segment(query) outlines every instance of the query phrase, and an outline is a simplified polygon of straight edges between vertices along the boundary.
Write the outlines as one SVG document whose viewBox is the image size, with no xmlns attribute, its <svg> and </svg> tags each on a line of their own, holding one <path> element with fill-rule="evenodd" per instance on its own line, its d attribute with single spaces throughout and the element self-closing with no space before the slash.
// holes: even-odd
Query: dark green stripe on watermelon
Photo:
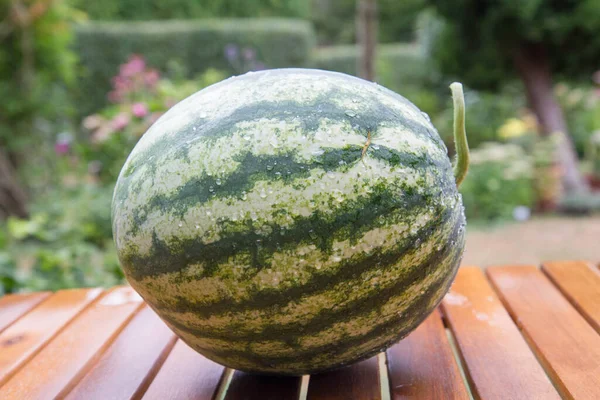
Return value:
<svg viewBox="0 0 600 400">
<path fill-rule="evenodd" d="M 220 330 L 213 330 L 203 327 L 195 328 L 189 325 L 180 323 L 170 318 L 167 312 L 164 317 L 170 324 L 182 330 L 193 334 L 200 338 L 205 338 L 229 340 L 255 340 L 260 337 L 260 341 L 277 340 L 288 335 L 308 335 L 317 333 L 342 320 L 346 321 L 365 314 L 372 310 L 378 310 L 392 298 L 397 296 L 409 287 L 423 280 L 456 250 L 449 240 L 445 246 L 439 251 L 433 253 L 417 266 L 412 266 L 410 273 L 392 285 L 378 290 L 367 296 L 355 300 L 339 308 L 323 309 L 317 316 L 301 322 L 282 325 L 278 324 L 265 326 L 258 332 L 249 331 L 241 322 L 239 326 L 229 325 Z M 271 309 L 274 315 L 278 313 L 279 309 L 291 302 L 299 299 L 303 296 L 330 290 L 338 283 L 356 278 L 370 269 L 378 268 L 378 262 L 392 263 L 403 254 L 407 254 L 407 248 L 400 251 L 393 251 L 378 255 L 365 258 L 359 262 L 345 264 L 339 274 L 334 277 L 336 282 L 324 282 L 322 287 L 315 290 L 313 286 L 307 285 L 298 288 L 297 293 L 281 292 L 282 296 L 275 296 L 274 302 L 264 306 L 262 310 Z M 230 304 L 229 313 L 232 307 L 238 312 L 261 307 L 259 306 L 250 308 L 246 306 L 252 301 L 239 304 Z M 191 305 L 189 309 L 183 309 L 203 317 L 206 309 L 199 311 Z M 302 294 L 301 289 L 307 286 L 309 294 Z M 451 267 L 455 264 L 451 262 L 446 264 Z M 343 274 L 349 270 L 353 271 L 349 274 Z M 217 315 L 219 311 L 215 311 L 212 315 Z"/>
<path fill-rule="evenodd" d="M 216 139 L 229 136 L 234 132 L 239 131 L 237 123 L 255 121 L 261 119 L 270 119 L 294 123 L 301 122 L 304 131 L 308 135 L 317 131 L 322 120 L 341 121 L 348 121 L 357 132 L 361 132 L 365 135 L 370 131 L 373 137 L 377 137 L 377 128 L 382 125 L 404 127 L 415 135 L 433 142 L 439 148 L 445 152 L 444 144 L 434 130 L 429 126 L 407 119 L 400 113 L 382 103 L 376 96 L 370 94 L 354 95 L 365 100 L 360 105 L 364 108 L 360 112 L 349 115 L 347 110 L 333 102 L 333 98 L 346 98 L 353 94 L 338 90 L 330 90 L 312 101 L 304 104 L 293 101 L 284 101 L 272 102 L 264 101 L 237 108 L 229 115 L 220 119 L 208 120 L 199 118 L 187 127 L 178 132 L 176 136 L 160 139 L 152 145 L 152 148 L 136 154 L 135 158 L 131 160 L 131 165 L 144 164 L 154 171 L 159 164 L 164 161 L 162 155 L 178 159 L 188 159 L 189 143 L 197 140 L 201 140 L 210 142 Z M 131 175 L 136 170 L 132 168 L 124 172 L 123 178 Z"/>
<path fill-rule="evenodd" d="M 262 368 L 270 368 L 281 363 L 297 363 L 302 367 L 294 374 L 302 374 L 312 368 L 312 358 L 328 355 L 334 360 L 342 353 L 375 338 L 393 335 L 393 339 L 381 345 L 381 348 L 385 348 L 401 339 L 416 326 L 426 319 L 437 304 L 430 304 L 432 294 L 438 292 L 445 293 L 450 286 L 456 271 L 451 274 L 441 274 L 401 315 L 395 315 L 389 320 L 379 325 L 374 326 L 368 334 L 339 341 L 334 344 L 328 343 L 321 346 L 313 347 L 306 351 L 300 345 L 296 345 L 297 351 L 291 356 L 274 356 L 254 355 L 249 347 L 246 351 L 226 350 L 218 352 L 202 349 L 205 354 L 226 358 L 231 357 L 245 359 L 255 364 L 257 372 Z M 454 245 L 448 245 L 444 251 L 450 250 L 454 257 L 447 265 L 452 268 L 458 264 L 462 255 L 462 242 Z M 359 358 L 348 360 L 346 364 L 369 358 L 380 352 L 380 348 L 364 355 Z M 414 325 L 408 326 L 402 322 L 411 319 L 417 315 Z M 255 334 L 254 339 L 258 341 L 264 340 L 262 334 Z M 453 236 L 455 236 L 461 223 L 456 226 Z M 342 366 L 340 363 L 329 368 L 333 369 Z M 296 344 L 290 343 L 291 347 Z M 190 328 L 183 328 L 187 331 Z M 201 344 L 197 347 L 201 348 Z"/>
<path fill-rule="evenodd" d="M 359 255 L 347 260 L 342 261 L 339 270 L 336 274 L 320 274 L 316 271 L 309 281 L 301 285 L 286 289 L 269 289 L 255 290 L 252 297 L 241 302 L 234 302 L 227 298 L 219 302 L 212 302 L 200 304 L 191 302 L 181 297 L 176 305 L 161 304 L 161 308 L 171 311 L 182 312 L 192 312 L 202 318 L 230 312 L 233 306 L 237 312 L 259 309 L 264 310 L 270 309 L 275 315 L 278 309 L 288 304 L 303 297 L 328 291 L 341 283 L 359 278 L 365 272 L 378 268 L 382 265 L 394 264 L 400 257 L 417 250 L 415 244 L 418 239 L 423 243 L 428 241 L 433 235 L 439 234 L 440 228 L 449 222 L 453 214 L 447 209 L 438 218 L 405 239 L 394 248 L 385 252 L 374 251 L 368 255 Z M 444 254 L 440 252 L 435 252 L 418 267 L 414 269 L 396 289 L 401 289 L 405 286 L 411 284 L 430 271 Z M 323 310 L 323 315 L 327 315 L 331 310 Z M 244 327 L 240 327 L 240 332 L 244 332 Z"/>
<path fill-rule="evenodd" d="M 312 169 L 319 168 L 328 171 L 344 170 L 361 159 L 363 150 L 362 146 L 347 146 L 343 148 L 325 148 L 323 154 L 315 156 L 311 162 L 303 163 L 293 160 L 294 153 L 270 156 L 257 156 L 251 153 L 241 154 L 233 159 L 241 165 L 234 173 L 223 179 L 204 174 L 187 182 L 174 193 L 154 196 L 147 205 L 134 210 L 132 229 L 129 233 L 134 235 L 138 233 L 140 227 L 145 221 L 145 216 L 155 210 L 170 212 L 182 219 L 189 207 L 203 203 L 215 198 L 223 198 L 231 196 L 240 196 L 245 192 L 252 190 L 256 182 L 282 179 L 293 186 L 295 179 L 309 176 Z M 376 149 L 370 149 L 369 153 L 371 157 L 384 160 L 392 165 L 401 165 L 416 169 L 423 169 L 429 167 L 444 168 L 450 165 L 425 156 L 407 152 L 402 152 L 382 146 Z"/>
<path fill-rule="evenodd" d="M 366 232 L 383 224 L 378 217 L 387 216 L 395 210 L 402 210 L 405 215 L 412 217 L 420 214 L 426 206 L 435 206 L 434 199 L 438 193 L 420 193 L 404 188 L 405 196 L 399 197 L 396 190 L 383 183 L 373 185 L 371 194 L 348 202 L 338 213 L 332 214 L 322 211 L 316 211 L 308 217 L 297 217 L 293 225 L 285 229 L 285 235 L 280 235 L 281 227 L 274 223 L 265 223 L 274 233 L 266 237 L 253 229 L 251 220 L 246 221 L 248 229 L 245 233 L 235 229 L 228 233 L 227 221 L 222 222 L 221 240 L 206 244 L 198 238 L 182 239 L 166 244 L 154 234 L 151 252 L 148 256 L 138 256 L 133 248 L 129 253 L 122 251 L 121 260 L 130 276 L 137 280 L 147 276 L 157 276 L 165 273 L 181 271 L 191 264 L 204 263 L 204 273 L 194 279 L 212 276 L 218 269 L 220 264 L 227 261 L 231 255 L 235 252 L 249 255 L 248 263 L 249 269 L 257 271 L 269 265 L 270 258 L 274 252 L 287 248 L 294 249 L 301 243 L 314 244 L 324 251 L 330 253 L 334 240 L 357 240 Z M 238 221 L 233 226 L 237 227 Z"/>
</svg>

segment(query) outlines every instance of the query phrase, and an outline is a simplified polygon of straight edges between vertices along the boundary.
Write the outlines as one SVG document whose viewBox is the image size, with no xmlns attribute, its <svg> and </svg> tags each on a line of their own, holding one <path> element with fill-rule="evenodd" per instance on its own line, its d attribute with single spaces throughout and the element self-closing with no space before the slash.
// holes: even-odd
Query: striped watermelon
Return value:
<svg viewBox="0 0 600 400">
<path fill-rule="evenodd" d="M 225 366 L 246 371 L 298 375 L 336 368 L 374 355 L 404 337 L 431 313 L 450 286 L 463 251 L 465 234 L 463 208 L 447 150 L 428 117 L 406 99 L 378 85 L 343 74 L 315 70 L 287 69 L 253 73 L 231 78 L 199 92 L 173 107 L 149 129 L 129 156 L 118 179 L 113 200 L 113 232 L 120 260 L 129 282 L 180 338 L 201 354 Z"/>
</svg>

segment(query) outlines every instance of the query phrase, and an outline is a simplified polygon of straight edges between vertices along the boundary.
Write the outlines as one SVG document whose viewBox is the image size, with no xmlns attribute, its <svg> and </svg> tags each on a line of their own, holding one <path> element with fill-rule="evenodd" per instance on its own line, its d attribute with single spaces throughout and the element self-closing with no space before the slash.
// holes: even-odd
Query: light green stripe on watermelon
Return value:
<svg viewBox="0 0 600 400">
<path fill-rule="evenodd" d="M 268 110 L 274 107 L 293 115 L 293 110 L 285 106 L 293 99 L 293 104 L 310 106 L 310 113 L 325 115 L 323 104 L 331 103 L 337 109 L 363 117 L 376 105 L 386 112 L 394 113 L 397 119 L 402 119 L 410 123 L 431 125 L 415 106 L 402 97 L 382 87 L 373 85 L 364 85 L 361 81 L 349 79 L 337 73 L 309 72 L 305 70 L 280 70 L 247 75 L 226 80 L 210 87 L 184 100 L 177 105 L 177 113 L 167 113 L 157 121 L 143 137 L 136 147 L 136 153 L 140 154 L 149 149 L 155 150 L 157 143 L 176 138 L 183 131 L 195 125 L 198 129 L 202 126 L 221 121 L 236 121 L 235 112 L 239 110 L 249 111 L 245 114 L 250 114 L 252 104 L 277 103 L 281 106 L 261 107 Z"/>
<path fill-rule="evenodd" d="M 376 272 L 369 277 L 380 281 L 382 285 L 399 272 L 394 269 L 384 271 L 377 268 L 382 255 L 389 254 L 401 269 L 403 265 L 417 265 L 426 255 L 448 239 L 449 233 L 444 230 L 445 224 L 444 215 L 436 215 L 435 210 L 418 213 L 419 219 L 410 225 L 402 222 L 402 215 L 397 210 L 396 215 L 386 215 L 389 225 L 368 231 L 354 243 L 349 240 L 334 242 L 332 246 L 337 251 L 320 250 L 314 245 L 300 245 L 288 252 L 275 252 L 270 265 L 253 276 L 243 266 L 243 259 L 234 258 L 228 263 L 222 265 L 218 273 L 211 277 L 198 279 L 200 266 L 192 266 L 183 271 L 145 278 L 139 281 L 138 290 L 152 302 L 173 310 L 187 310 L 206 319 L 205 323 L 219 325 L 219 313 L 230 309 L 234 303 L 238 309 L 260 309 L 268 313 L 268 304 L 283 306 L 282 301 L 304 297 L 298 309 L 282 309 L 281 321 L 299 319 L 310 316 L 298 312 L 312 305 L 316 313 L 319 309 L 318 304 L 327 299 L 319 292 L 338 284 L 358 283 L 369 279 L 359 273 L 365 271 Z M 254 318 L 260 315 L 248 314 L 246 329 L 261 321 Z M 362 263 L 361 267 L 346 265 L 345 260 Z M 352 293 L 338 292 L 342 295 L 357 296 L 358 292 Z M 186 303 L 178 306 L 182 297 L 186 299 Z M 314 293 L 317 297 L 305 297 Z"/>
<path fill-rule="evenodd" d="M 194 334 L 193 338 L 188 339 L 188 343 L 198 345 L 215 352 L 245 351 L 247 349 L 259 356 L 274 358 L 287 357 L 302 358 L 304 352 L 311 353 L 319 352 L 330 343 L 342 343 L 346 341 L 351 341 L 378 330 L 380 326 L 405 313 L 418 295 L 432 286 L 446 271 L 444 267 L 405 287 L 401 294 L 393 296 L 381 303 L 380 307 L 360 315 L 331 323 L 324 329 L 317 331 L 312 331 L 300 328 L 300 335 L 295 343 L 290 343 L 280 340 L 281 336 L 270 339 L 258 333 L 250 338 L 238 338 L 233 331 L 232 337 L 223 339 L 201 337 L 202 330 L 191 330 Z M 440 261 L 446 267 L 453 259 L 454 254 L 449 254 L 446 259 Z M 265 352 L 260 350 L 271 347 L 279 347 L 278 351 Z M 187 327 L 180 331 L 190 331 Z M 256 346 L 257 340 L 261 345 Z M 177 325 L 172 325 L 177 329 Z"/>
<path fill-rule="evenodd" d="M 342 124 L 317 131 L 314 138 L 304 132 L 289 134 L 284 128 L 288 127 L 293 132 L 297 132 L 297 126 L 278 125 L 279 137 L 270 131 L 269 124 L 263 131 L 259 122 L 253 129 L 243 129 L 237 132 L 232 143 L 238 143 L 238 149 L 227 146 L 228 140 L 217 140 L 218 146 L 199 140 L 191 144 L 187 141 L 174 143 L 175 147 L 185 146 L 188 155 L 184 159 L 179 155 L 170 160 L 166 155 L 158 154 L 147 157 L 160 165 L 151 168 L 149 161 L 132 173 L 136 179 L 131 185 L 123 184 L 123 191 L 117 191 L 115 198 L 120 205 L 118 216 L 129 215 L 129 219 L 116 218 L 127 226 L 116 227 L 129 233 L 145 220 L 151 219 L 148 213 L 160 206 L 168 205 L 180 210 L 191 205 L 205 202 L 207 198 L 240 194 L 252 188 L 252 184 L 258 180 L 270 181 L 282 178 L 286 180 L 305 173 L 315 167 L 319 167 L 326 171 L 342 169 L 343 165 L 356 162 L 362 151 L 367 135 L 354 134 L 351 128 Z M 404 166 L 417 167 L 435 166 L 444 169 L 449 164 L 446 155 L 430 141 L 424 140 L 405 130 L 401 126 L 392 128 L 387 126 L 382 128 L 381 137 L 373 132 L 372 144 L 366 154 L 375 158 L 394 156 L 404 161 Z M 183 171 L 195 171 L 188 178 Z M 345 143 L 341 142 L 344 133 L 348 137 Z M 121 200 L 126 194 L 129 198 L 126 203 Z M 243 137 L 252 137 L 247 144 Z M 391 132 L 396 132 L 395 139 Z"/>
<path fill-rule="evenodd" d="M 357 162 L 345 171 L 327 172 L 317 169 L 312 170 L 307 178 L 298 178 L 291 184 L 283 180 L 269 182 L 258 181 L 252 190 L 240 197 L 212 199 L 203 204 L 188 207 L 182 216 L 177 208 L 170 212 L 158 210 L 151 212 L 137 228 L 137 232 L 126 239 L 137 256 L 158 259 L 150 252 L 157 249 L 156 241 L 163 242 L 171 258 L 175 258 L 179 242 L 189 239 L 196 245 L 199 238 L 204 246 L 221 241 L 229 235 L 250 230 L 255 235 L 254 241 L 273 234 L 273 228 L 279 234 L 282 229 L 292 229 L 298 218 L 309 218 L 316 213 L 327 214 L 326 218 L 333 219 L 336 214 L 354 208 L 353 203 L 369 197 L 374 191 L 376 196 L 387 196 L 392 198 L 379 213 L 405 208 L 413 191 L 419 202 L 426 199 L 425 195 L 433 197 L 431 193 L 422 193 L 422 186 L 437 183 L 436 176 L 427 170 L 422 171 L 405 168 L 391 167 L 388 163 L 370 159 L 365 161 L 366 166 L 361 162 Z M 187 246 L 180 246 L 180 252 L 188 255 Z M 116 229 L 127 229 L 126 225 Z M 144 268 L 151 269 L 151 263 Z M 379 188 L 386 193 L 378 193 Z M 429 206 L 434 206 L 432 199 Z"/>
<path fill-rule="evenodd" d="M 411 269 L 398 273 L 400 264 L 396 264 L 383 272 L 376 269 L 369 270 L 362 274 L 359 279 L 351 279 L 313 295 L 308 295 L 281 305 L 241 312 L 229 312 L 209 319 L 212 324 L 206 324 L 191 312 L 187 313 L 170 312 L 167 321 L 184 330 L 194 332 L 200 340 L 213 338 L 234 341 L 251 341 L 257 338 L 277 340 L 292 333 L 302 333 L 308 337 L 315 338 L 337 332 L 341 335 L 347 335 L 338 329 L 342 321 L 364 321 L 377 309 L 383 315 L 393 311 L 399 303 L 411 298 L 407 291 L 430 278 L 430 271 L 446 270 L 453 259 L 445 249 L 440 255 L 412 265 Z M 401 261 L 410 262 L 410 256 Z M 369 326 L 373 327 L 374 321 L 370 321 Z"/>
<path fill-rule="evenodd" d="M 447 268 L 453 269 L 452 265 L 459 260 L 464 242 L 459 242 L 443 264 L 446 267 L 435 270 L 422 281 L 407 288 L 406 295 L 393 298 L 382 307 L 382 311 L 369 317 L 348 318 L 348 321 L 356 321 L 356 326 L 344 327 L 345 322 L 341 322 L 329 331 L 325 331 L 315 339 L 315 335 L 302 336 L 297 343 L 284 343 L 276 340 L 262 343 L 262 348 L 268 348 L 270 343 L 280 349 L 270 354 L 263 353 L 251 344 L 257 341 L 241 342 L 237 339 L 232 342 L 239 344 L 238 349 L 232 348 L 231 341 L 202 340 L 195 336 L 187 334 L 182 336 L 186 342 L 219 362 L 237 360 L 239 368 L 251 371 L 275 372 L 275 364 L 279 371 L 284 370 L 291 371 L 295 374 L 303 374 L 316 369 L 327 369 L 333 359 L 346 360 L 344 364 L 354 362 L 371 356 L 398 340 L 419 323 L 435 308 L 447 290 L 453 278 L 453 273 L 448 274 Z M 366 354 L 363 352 L 373 348 L 377 349 Z M 225 350 L 220 346 L 229 343 Z M 184 332 L 173 325 L 174 330 Z M 215 345 L 206 347 L 205 343 Z M 257 340 L 263 337 L 257 334 Z M 339 343 L 333 347 L 331 343 Z M 400 325 L 405 328 L 399 330 Z"/>
<path fill-rule="evenodd" d="M 405 256 L 399 256 L 400 251 L 383 252 L 376 250 L 359 264 L 355 261 L 343 265 L 338 273 L 346 278 L 339 281 L 329 281 L 327 276 L 321 276 L 322 287 L 316 290 L 313 285 L 299 284 L 292 290 L 280 289 L 281 297 L 275 298 L 269 293 L 257 294 L 243 303 L 237 304 L 231 301 L 229 311 L 222 311 L 224 303 L 198 307 L 193 304 L 186 304 L 189 312 L 175 311 L 164 305 L 165 310 L 170 310 L 168 321 L 185 328 L 192 329 L 200 336 L 236 339 L 246 339 L 255 337 L 276 338 L 285 333 L 301 331 L 309 332 L 322 329 L 342 315 L 349 318 L 363 314 L 366 306 L 382 304 L 389 298 L 403 292 L 408 286 L 425 278 L 431 271 L 444 268 L 443 259 L 454 250 L 454 244 L 449 232 L 438 232 L 427 241 L 413 250 L 404 248 Z M 253 308 L 246 309 L 246 305 L 261 297 L 270 298 L 270 304 L 253 304 Z M 385 270 L 381 270 L 378 266 L 395 258 Z M 446 241 L 447 245 L 437 250 L 431 246 L 439 246 L 439 241 Z M 328 308 L 328 303 L 337 305 L 333 308 Z M 211 315 L 210 308 L 216 309 Z M 153 304 L 162 304 L 154 300 Z"/>
</svg>

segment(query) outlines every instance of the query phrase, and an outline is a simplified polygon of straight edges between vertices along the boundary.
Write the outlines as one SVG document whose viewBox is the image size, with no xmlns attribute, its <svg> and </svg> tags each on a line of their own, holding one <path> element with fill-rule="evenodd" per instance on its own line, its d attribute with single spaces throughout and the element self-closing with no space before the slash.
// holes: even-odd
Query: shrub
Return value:
<svg viewBox="0 0 600 400">
<path fill-rule="evenodd" d="M 532 162 L 520 146 L 513 144 L 486 143 L 471 152 L 471 163 L 469 172 L 460 189 L 463 197 L 467 218 L 491 220 L 511 218 L 515 209 L 519 207 L 526 207 L 530 209 L 534 206 L 535 200 L 532 177 Z"/>
<path fill-rule="evenodd" d="M 92 20 L 144 20 L 208 18 L 223 17 L 229 18 L 234 17 L 288 17 L 307 18 L 309 13 L 309 3 L 305 0 L 214 0 L 208 1 L 186 0 L 105 0 L 101 1 L 93 0 L 73 0 L 77 7 L 87 13 Z"/>
<path fill-rule="evenodd" d="M 43 130 L 39 129 L 40 120 L 47 122 L 63 118 L 68 107 L 66 87 L 73 82 L 75 75 L 75 56 L 69 49 L 72 38 L 70 23 L 76 16 L 76 12 L 70 8 L 66 1 L 53 1 L 47 5 L 34 7 L 24 2 L 1 2 L 0 13 L 3 17 L 0 39 L 0 96 L 2 103 L 0 110 L 0 145 L 8 147 L 11 151 L 30 150 L 30 146 L 40 140 Z M 19 19 L 14 9 L 18 8 L 22 14 Z"/>
<path fill-rule="evenodd" d="M 83 114 L 96 111 L 106 103 L 105 95 L 110 87 L 110 80 L 117 72 L 119 65 L 127 60 L 131 54 L 140 54 L 152 65 L 162 72 L 167 72 L 170 62 L 177 61 L 183 66 L 187 76 L 194 76 L 210 68 L 215 68 L 230 74 L 238 74 L 246 71 L 241 71 L 238 63 L 232 63 L 225 53 L 234 44 L 242 53 L 242 57 L 250 55 L 270 68 L 306 65 L 314 40 L 312 28 L 306 21 L 286 19 L 241 19 L 237 20 L 217 20 L 129 22 L 125 23 L 91 23 L 78 26 L 76 30 L 76 49 L 86 73 L 80 84 L 80 107 Z"/>
<path fill-rule="evenodd" d="M 591 137 L 594 132 L 600 129 L 600 93 L 597 87 L 585 86 L 581 87 L 573 86 L 562 83 L 556 86 L 555 91 L 564 110 L 570 134 L 575 146 L 577 152 L 580 158 L 584 157 Z"/>
<path fill-rule="evenodd" d="M 88 172 L 99 178 L 101 182 L 111 184 L 115 182 L 126 158 L 139 139 L 160 116 L 176 103 L 199 90 L 224 78 L 224 74 L 216 70 L 208 70 L 193 80 L 180 79 L 173 81 L 162 78 L 156 69 L 147 67 L 145 59 L 138 55 L 132 55 L 128 62 L 120 66 L 118 74 L 112 78 L 112 89 L 108 96 L 114 105 L 106 107 L 99 113 L 86 117 L 83 122 L 84 129 L 90 133 L 89 141 L 85 141 L 79 144 L 77 152 L 88 165 Z"/>
<path fill-rule="evenodd" d="M 80 184 L 71 188 L 64 187 L 49 194 L 43 201 L 32 205 L 31 217 L 27 219 L 9 218 L 3 230 L 6 243 L 6 250 L 0 252 L 0 291 L 11 292 L 24 289 L 31 290 L 54 290 L 67 287 L 96 286 L 111 286 L 122 282 L 123 278 L 111 238 L 110 202 L 112 195 L 112 186 L 103 187 L 85 184 Z"/>
<path fill-rule="evenodd" d="M 0 109 L 0 162 L 3 166 L 0 170 L 0 218 L 5 218 L 7 214 L 25 217 L 27 213 L 27 195 L 41 179 L 37 167 L 49 171 L 53 168 L 46 149 L 52 147 L 56 131 L 67 128 L 71 124 L 72 104 L 69 88 L 74 82 L 76 67 L 76 57 L 69 48 L 72 37 L 71 21 L 78 19 L 78 13 L 71 8 L 66 0 L 36 2 L 20 0 L 0 1 L 0 98 L 2 102 Z"/>
</svg>

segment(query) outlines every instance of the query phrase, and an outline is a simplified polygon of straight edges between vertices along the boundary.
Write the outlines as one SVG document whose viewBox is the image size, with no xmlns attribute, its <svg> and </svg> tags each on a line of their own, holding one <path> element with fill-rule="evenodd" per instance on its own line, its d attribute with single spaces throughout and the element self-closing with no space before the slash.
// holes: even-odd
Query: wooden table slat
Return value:
<svg viewBox="0 0 600 400">
<path fill-rule="evenodd" d="M 340 369 L 325 373 L 310 376 L 307 395 L 307 400 L 345 400 L 350 399 L 373 400 L 381 398 L 381 393 L 379 371 L 379 365 L 377 357 L 373 357 L 369 359 Z"/>
<path fill-rule="evenodd" d="M 47 299 L 0 334 L 0 386 L 6 382 L 14 373 L 32 357 L 67 324 L 102 293 L 102 289 L 72 289 L 58 292 Z"/>
<path fill-rule="evenodd" d="M 475 267 L 461 267 L 450 291 L 444 298 L 441 308 L 453 334 L 463 361 L 473 394 L 476 398 L 489 399 L 512 399 L 516 400 L 543 399 L 561 399 L 516 326 L 496 295 L 480 269 Z"/>
<path fill-rule="evenodd" d="M 176 337 L 172 332 L 149 307 L 145 306 L 136 314 L 90 371 L 75 387 L 66 398 L 71 400 L 80 399 L 92 400 L 117 399 L 139 399 L 144 393 L 174 345 Z"/>
<path fill-rule="evenodd" d="M 506 307 L 521 330 L 554 383 L 564 397 L 579 399 L 600 399 L 600 336 L 595 331 L 560 292 L 536 266 L 522 266 L 520 267 L 489 267 L 487 273 Z"/>
<path fill-rule="evenodd" d="M 16 399 L 37 399 L 62 398 L 71 390 L 73 386 L 108 346 L 121 329 L 141 305 L 141 298 L 130 288 L 119 287 L 113 289 L 92 304 L 49 343 L 5 384 L 0 389 L 0 396 L 3 400 Z"/>
<path fill-rule="evenodd" d="M 226 393 L 225 400 L 251 400 L 260 396 L 260 400 L 297 400 L 299 396 L 301 381 L 301 377 L 287 377 L 265 376 L 249 374 L 236 370 Z"/>
<path fill-rule="evenodd" d="M 0 333 L 4 330 L 18 319 L 37 305 L 51 294 L 50 292 L 39 292 L 37 293 L 7 295 L 0 298 Z"/>
<path fill-rule="evenodd" d="M 143 399 L 168 400 L 166 399 L 180 400 L 211 400 L 217 391 L 225 368 L 209 360 L 193 350 L 179 339 L 146 392 Z"/>
<path fill-rule="evenodd" d="M 403 340 L 389 349 L 387 353 L 391 398 L 395 400 L 405 399 L 418 400 L 444 399 L 455 400 L 469 399 L 468 393 L 453 355 L 439 312 L 435 310 L 419 327 Z"/>
<path fill-rule="evenodd" d="M 563 262 L 547 262 L 543 264 L 542 269 L 550 279 L 559 289 L 563 294 L 592 326 L 600 334 L 600 271 L 588 263 L 579 261 L 565 261 Z"/>
</svg>

